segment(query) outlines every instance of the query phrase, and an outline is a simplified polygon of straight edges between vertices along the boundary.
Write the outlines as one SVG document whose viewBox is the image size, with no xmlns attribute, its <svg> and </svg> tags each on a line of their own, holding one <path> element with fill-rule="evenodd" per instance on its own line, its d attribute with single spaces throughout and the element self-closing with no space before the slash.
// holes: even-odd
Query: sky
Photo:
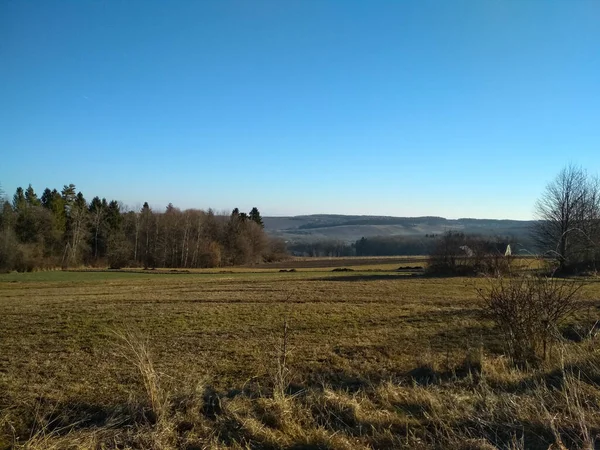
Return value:
<svg viewBox="0 0 600 450">
<path fill-rule="evenodd" d="M 0 2 L 0 184 L 10 197 L 18 186 L 32 185 L 38 192 L 72 183 L 89 199 L 97 195 L 135 207 L 146 201 L 160 211 L 170 202 L 182 208 L 249 209 L 256 205 L 264 216 L 321 213 L 531 219 L 535 200 L 563 166 L 576 163 L 595 175 L 600 165 L 600 5 L 597 0 L 474 0 L 470 1 L 238 0 L 167 1 L 5 0 Z"/>
</svg>

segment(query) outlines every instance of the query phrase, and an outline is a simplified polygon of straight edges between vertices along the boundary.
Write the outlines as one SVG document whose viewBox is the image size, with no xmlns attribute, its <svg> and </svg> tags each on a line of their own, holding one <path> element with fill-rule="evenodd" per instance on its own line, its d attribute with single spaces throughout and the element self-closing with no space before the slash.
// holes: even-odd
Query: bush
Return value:
<svg viewBox="0 0 600 450">
<path fill-rule="evenodd" d="M 535 364 L 546 358 L 552 342 L 559 337 L 559 327 L 564 320 L 579 309 L 581 304 L 578 299 L 578 294 L 583 285 L 580 281 L 564 280 L 538 275 L 529 277 L 520 276 L 492 279 L 488 288 L 478 290 L 484 314 L 498 325 L 508 347 L 508 353 L 517 365 Z"/>
</svg>

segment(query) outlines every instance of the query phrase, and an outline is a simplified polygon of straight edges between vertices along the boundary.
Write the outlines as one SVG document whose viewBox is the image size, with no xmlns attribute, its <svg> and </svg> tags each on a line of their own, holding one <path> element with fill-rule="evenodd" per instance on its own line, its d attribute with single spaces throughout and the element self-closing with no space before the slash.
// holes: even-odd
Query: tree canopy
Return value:
<svg viewBox="0 0 600 450">
<path fill-rule="evenodd" d="M 164 212 L 154 211 L 146 201 L 139 210 L 126 210 L 118 201 L 95 197 L 88 201 L 74 184 L 67 184 L 60 190 L 45 188 L 40 198 L 30 184 L 25 190 L 17 187 L 11 202 L 5 201 L 0 209 L 0 270 L 29 270 L 46 267 L 68 267 L 85 265 L 119 267 L 127 266 L 144 267 L 212 267 L 236 264 L 251 264 L 283 257 L 282 245 L 268 238 L 264 231 L 260 213 L 256 207 L 247 214 L 235 209 L 231 216 L 218 216 L 211 210 L 205 211 L 196 209 L 180 210 L 169 203 Z"/>
</svg>

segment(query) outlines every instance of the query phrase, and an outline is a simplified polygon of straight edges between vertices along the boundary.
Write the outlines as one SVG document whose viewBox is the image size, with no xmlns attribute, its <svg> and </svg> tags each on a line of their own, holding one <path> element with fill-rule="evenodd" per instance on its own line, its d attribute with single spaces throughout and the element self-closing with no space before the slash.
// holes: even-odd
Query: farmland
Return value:
<svg viewBox="0 0 600 450">
<path fill-rule="evenodd" d="M 541 369 L 515 369 L 503 355 L 504 344 L 491 322 L 481 318 L 477 289 L 489 282 L 481 278 L 431 278 L 420 275 L 418 259 L 294 261 L 273 266 L 187 271 L 55 271 L 0 275 L 0 448 L 332 448 L 467 448 L 506 448 L 511 442 L 529 448 L 546 448 L 562 439 L 568 447 L 581 448 L 600 431 L 600 420 L 594 412 L 600 405 L 598 346 L 592 338 L 576 343 L 566 339 Z M 571 324 L 587 323 L 600 317 L 600 284 L 591 281 L 581 293 L 587 305 Z M 579 378 L 560 368 L 581 367 Z M 351 271 L 332 270 L 351 266 Z M 280 272 L 285 266 L 294 272 Z"/>
</svg>

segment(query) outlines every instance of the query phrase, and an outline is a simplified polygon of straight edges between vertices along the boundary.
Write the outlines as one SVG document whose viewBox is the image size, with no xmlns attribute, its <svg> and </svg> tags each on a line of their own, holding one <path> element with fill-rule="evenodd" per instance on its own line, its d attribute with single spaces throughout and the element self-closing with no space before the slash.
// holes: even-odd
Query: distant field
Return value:
<svg viewBox="0 0 600 450">
<path fill-rule="evenodd" d="M 480 320 L 475 288 L 486 283 L 484 279 L 428 278 L 394 270 L 400 266 L 422 266 L 420 258 L 300 259 L 264 267 L 176 273 L 165 271 L 44 272 L 0 275 L 0 449 L 28 441 L 29 448 L 113 448 L 419 448 L 429 448 L 439 423 L 489 439 L 482 424 L 460 424 L 474 415 L 485 389 L 489 398 L 502 399 L 532 375 L 508 370 L 502 357 L 503 344 L 489 322 Z M 146 343 L 164 389 L 171 394 L 167 425 L 146 412 L 151 408 L 143 382 L 117 335 L 133 331 Z M 419 387 L 420 374 L 414 369 L 430 368 L 433 374 L 451 373 L 474 351 L 482 352 L 489 380 L 484 387 L 476 380 L 461 378 Z M 534 448 L 547 448 L 554 436 L 546 419 L 522 408 L 522 420 L 538 420 L 520 430 Z M 282 399 L 271 394 L 278 367 L 277 349 L 282 345 L 284 320 L 289 326 L 285 379 L 289 395 Z M 600 284 L 592 283 L 583 294 L 588 303 L 586 318 L 600 317 Z M 531 402 L 527 389 L 512 400 Z M 331 272 L 338 267 L 353 267 L 352 272 Z M 294 273 L 278 272 L 282 268 L 298 268 Z"/>
<path fill-rule="evenodd" d="M 286 261 L 264 264 L 260 267 L 269 268 L 289 268 L 308 269 L 323 268 L 330 269 L 333 267 L 348 267 L 355 268 L 356 266 L 374 270 L 378 269 L 385 270 L 393 270 L 400 267 L 411 266 L 425 266 L 427 259 L 425 256 L 406 256 L 402 257 L 342 257 L 338 258 L 324 257 L 299 257 Z"/>
</svg>

